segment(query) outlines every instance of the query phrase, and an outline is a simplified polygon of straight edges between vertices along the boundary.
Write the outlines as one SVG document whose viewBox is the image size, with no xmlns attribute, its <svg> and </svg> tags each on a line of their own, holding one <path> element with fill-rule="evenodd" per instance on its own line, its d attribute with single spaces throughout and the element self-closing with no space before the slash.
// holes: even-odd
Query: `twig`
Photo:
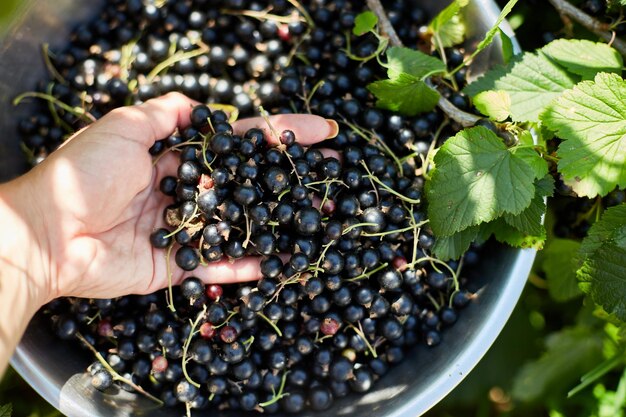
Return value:
<svg viewBox="0 0 626 417">
<path fill-rule="evenodd" d="M 95 347 L 90 343 L 79 333 L 77 333 L 76 336 L 95 356 L 96 358 L 111 375 L 114 381 L 119 381 L 128 385 L 141 394 L 145 396 L 159 405 L 163 405 L 163 402 L 146 391 L 141 387 L 129 379 L 121 376 L 117 373 Z"/>
<path fill-rule="evenodd" d="M 390 40 L 391 45 L 396 46 L 403 46 L 402 42 L 396 32 L 388 18 L 386 13 L 380 1 L 378 0 L 366 0 L 367 7 L 377 16 L 379 21 L 382 32 L 388 36 Z"/>
<path fill-rule="evenodd" d="M 380 0 L 366 0 L 367 6 L 377 17 L 382 31 L 389 37 L 390 43 L 392 46 L 403 47 L 403 44 L 389 20 Z M 465 112 L 459 109 L 441 95 L 437 105 L 448 117 L 464 127 L 474 126 L 480 119 L 480 117 L 470 113 Z M 426 79 L 425 81 L 429 87 L 434 88 L 434 85 L 430 79 Z"/>
<path fill-rule="evenodd" d="M 626 57 L 626 42 L 618 38 L 614 37 L 614 32 L 609 31 L 609 25 L 601 22 L 585 13 L 570 3 L 566 0 L 548 0 L 560 14 L 567 16 L 575 21 L 588 30 L 594 33 L 610 44 L 624 56 Z"/>
</svg>

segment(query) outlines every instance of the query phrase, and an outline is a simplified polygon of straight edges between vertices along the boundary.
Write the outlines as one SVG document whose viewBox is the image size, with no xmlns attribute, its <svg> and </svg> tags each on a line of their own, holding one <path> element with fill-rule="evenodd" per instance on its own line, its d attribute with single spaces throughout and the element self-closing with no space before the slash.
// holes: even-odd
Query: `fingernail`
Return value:
<svg viewBox="0 0 626 417">
<path fill-rule="evenodd" d="M 334 138 L 338 135 L 339 131 L 339 127 L 338 123 L 334 120 L 330 119 L 326 119 L 327 122 L 330 127 L 330 131 L 329 135 L 324 139 L 330 139 Z"/>
</svg>

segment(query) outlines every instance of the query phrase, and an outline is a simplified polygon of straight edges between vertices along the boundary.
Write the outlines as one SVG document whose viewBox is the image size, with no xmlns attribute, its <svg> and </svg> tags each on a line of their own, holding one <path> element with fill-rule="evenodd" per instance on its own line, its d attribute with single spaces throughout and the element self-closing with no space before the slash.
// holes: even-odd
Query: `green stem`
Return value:
<svg viewBox="0 0 626 417">
<path fill-rule="evenodd" d="M 150 394 L 132 381 L 119 375 L 108 363 L 104 357 L 98 352 L 96 348 L 89 343 L 80 333 L 77 333 L 76 336 L 80 341 L 84 343 L 87 348 L 92 351 L 96 358 L 103 366 L 112 376 L 113 380 L 119 381 L 128 385 L 141 394 L 160 405 L 163 405 L 163 402 L 159 399 Z"/>
<path fill-rule="evenodd" d="M 41 93 L 37 92 L 26 92 L 16 97 L 13 101 L 13 105 L 16 106 L 20 104 L 25 98 L 37 98 L 45 100 L 51 102 L 57 106 L 71 114 L 72 114 L 86 122 L 91 123 L 96 121 L 96 118 L 84 109 L 79 107 L 72 107 L 61 101 L 55 97 L 48 94 Z"/>
<path fill-rule="evenodd" d="M 362 326 L 360 322 L 358 322 L 359 326 L 359 328 L 358 328 L 352 324 L 349 324 L 348 327 L 350 328 L 358 335 L 363 339 L 369 351 L 375 359 L 376 357 L 377 359 L 377 353 L 375 349 L 370 343 L 367 338 L 362 329 Z"/>
<path fill-rule="evenodd" d="M 169 309 L 174 313 L 177 311 L 174 305 L 173 288 L 172 278 L 171 263 L 171 253 L 173 249 L 174 243 L 172 242 L 168 247 L 166 254 L 166 271 L 168 278 L 168 292 L 166 295 L 166 303 Z"/>
<path fill-rule="evenodd" d="M 49 44 L 45 42 L 42 46 L 43 57 L 44 59 L 45 65 L 49 72 L 53 77 L 56 80 L 63 85 L 67 85 L 68 83 L 58 71 L 51 61 L 50 57 L 51 53 L 49 49 Z"/>
<path fill-rule="evenodd" d="M 202 310 L 197 316 L 195 320 L 192 324 L 189 335 L 185 341 L 183 346 L 182 367 L 183 374 L 188 382 L 197 388 L 200 388 L 200 384 L 194 381 L 188 374 L 186 366 L 189 360 L 187 356 L 190 343 L 195 334 L 195 330 L 201 320 L 205 317 L 207 309 L 207 305 L 204 305 Z"/>
<path fill-rule="evenodd" d="M 362 274 L 353 278 L 348 279 L 345 281 L 353 282 L 361 279 L 368 278 L 373 274 L 378 272 L 388 266 L 388 263 L 383 263 L 378 267 L 371 271 L 367 272 L 365 272 Z"/>
<path fill-rule="evenodd" d="M 153 70 L 148 74 L 146 78 L 149 83 L 153 82 L 156 77 L 163 71 L 179 62 L 187 59 L 191 59 L 198 56 L 208 52 L 209 48 L 205 45 L 201 45 L 200 47 L 194 50 L 185 52 L 181 51 L 176 52 L 153 68 Z"/>
<path fill-rule="evenodd" d="M 274 330 L 281 338 L 283 336 L 282 333 L 275 323 L 262 313 L 258 311 L 257 315 L 266 321 Z"/>
<path fill-rule="evenodd" d="M 420 204 L 422 200 L 418 199 L 413 199 L 409 198 L 394 190 L 390 187 L 385 184 L 375 176 L 374 176 L 370 174 L 364 177 L 368 177 L 375 182 L 384 189 L 390 193 L 394 195 L 404 201 L 413 204 Z"/>
<path fill-rule="evenodd" d="M 269 400 L 265 402 L 259 404 L 260 407 L 266 407 L 271 405 L 275 403 L 285 396 L 289 395 L 288 393 L 284 393 L 284 389 L 286 384 L 286 378 L 289 371 L 285 371 L 282 376 L 281 381 L 278 392 Z"/>
</svg>

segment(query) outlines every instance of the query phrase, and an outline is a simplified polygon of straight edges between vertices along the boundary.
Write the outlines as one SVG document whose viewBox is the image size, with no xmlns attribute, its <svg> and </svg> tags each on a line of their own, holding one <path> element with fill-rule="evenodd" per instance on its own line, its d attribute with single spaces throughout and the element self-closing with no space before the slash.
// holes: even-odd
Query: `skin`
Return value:
<svg viewBox="0 0 626 417">
<path fill-rule="evenodd" d="M 30 172 L 10 182 L 0 185 L 0 223 L 3 237 L 0 241 L 0 374 L 4 370 L 29 321 L 37 310 L 52 299 L 63 296 L 74 296 L 90 298 L 110 298 L 131 294 L 147 294 L 168 286 L 166 251 L 151 248 L 149 234 L 163 225 L 162 212 L 171 200 L 158 191 L 159 182 L 165 175 L 175 175 L 178 163 L 177 155 L 171 151 L 154 165 L 148 150 L 153 143 L 188 125 L 193 102 L 181 94 L 172 93 L 137 106 L 117 109 L 77 134 Z M 276 132 L 291 128 L 301 143 L 310 145 L 335 136 L 338 129 L 336 123 L 313 115 L 282 115 L 270 117 L 270 122 Z M 233 262 L 224 261 L 197 268 L 193 273 L 208 283 L 231 283 L 260 279 L 260 258 L 250 257 Z M 238 121 L 233 125 L 235 132 L 240 134 L 253 127 L 263 128 L 269 141 L 277 142 L 262 117 Z M 179 269 L 171 258 L 174 285 L 190 274 Z"/>
</svg>

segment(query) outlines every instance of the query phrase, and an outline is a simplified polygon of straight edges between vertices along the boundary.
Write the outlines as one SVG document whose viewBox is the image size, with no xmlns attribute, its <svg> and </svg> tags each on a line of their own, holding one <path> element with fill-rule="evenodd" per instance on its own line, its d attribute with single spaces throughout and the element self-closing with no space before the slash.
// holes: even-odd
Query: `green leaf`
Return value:
<svg viewBox="0 0 626 417">
<path fill-rule="evenodd" d="M 533 148 L 527 147 L 514 147 L 511 151 L 517 156 L 525 161 L 533 170 L 535 174 L 535 179 L 542 178 L 548 174 L 549 168 L 547 161 L 540 156 Z"/>
<path fill-rule="evenodd" d="M 524 54 L 521 60 L 513 62 L 508 73 L 495 81 L 495 89 L 505 91 L 510 94 L 511 106 L 511 118 L 515 121 L 538 121 L 540 113 L 556 98 L 564 91 L 574 86 L 574 81 L 570 75 L 539 51 L 537 54 L 529 53 Z"/>
<path fill-rule="evenodd" d="M 570 387 L 575 384 L 580 376 L 590 370 L 602 360 L 602 333 L 583 326 L 568 328 L 552 334 L 546 338 L 546 350 L 540 358 L 524 365 L 515 378 L 512 391 L 513 398 L 524 402 L 532 402 L 539 401 L 551 395 L 563 396 Z"/>
<path fill-rule="evenodd" d="M 580 247 L 579 256 L 583 263 L 577 273 L 581 289 L 590 295 L 594 302 L 603 308 L 609 315 L 613 315 L 622 321 L 626 321 L 626 203 L 606 210 L 600 220 L 593 224 Z"/>
<path fill-rule="evenodd" d="M 464 86 L 463 92 L 469 96 L 473 97 L 482 92 L 492 90 L 497 90 L 495 82 L 505 76 L 510 70 L 510 69 L 515 62 L 521 61 L 522 55 L 518 55 L 513 57 L 507 65 L 500 64 L 495 66 L 480 77 L 465 87 Z"/>
<path fill-rule="evenodd" d="M 476 95 L 473 99 L 473 103 L 480 112 L 494 120 L 499 121 L 504 121 L 509 117 L 511 104 L 509 93 L 502 91 L 485 91 Z"/>
<path fill-rule="evenodd" d="M 544 251 L 544 258 L 541 266 L 546 276 L 550 296 L 557 302 L 565 302 L 577 297 L 582 293 L 578 286 L 576 274 L 577 266 L 577 254 L 580 247 L 580 242 L 572 240 L 555 238 L 551 240 Z"/>
<path fill-rule="evenodd" d="M 616 242 L 610 241 L 595 251 L 593 255 L 584 262 L 582 267 L 578 270 L 577 275 L 580 282 L 580 287 L 584 292 L 589 294 L 594 302 L 602 307 L 608 314 L 613 314 L 622 321 L 626 321 L 626 244 L 618 245 Z"/>
<path fill-rule="evenodd" d="M 433 43 L 437 49 L 449 47 L 462 43 L 465 37 L 466 28 L 463 20 L 460 14 L 461 9 L 468 5 L 470 0 L 454 0 L 451 4 L 444 9 L 433 19 L 428 28 L 433 37 Z"/>
<path fill-rule="evenodd" d="M 432 250 L 435 256 L 439 259 L 445 261 L 452 259 L 459 259 L 463 254 L 469 248 L 471 243 L 476 239 L 479 230 L 479 226 L 472 226 L 460 232 L 456 233 L 451 236 L 437 238 L 433 247 Z"/>
<path fill-rule="evenodd" d="M 572 185 L 578 196 L 594 197 L 599 194 L 606 195 L 617 186 L 626 187 L 626 81 L 616 74 L 601 73 L 596 76 L 594 81 L 585 81 L 563 94 L 547 108 L 542 117 L 543 122 L 563 140 L 556 151 L 559 157 L 558 168 L 566 180 L 575 181 Z"/>
<path fill-rule="evenodd" d="M 499 33 L 501 41 L 502 46 L 502 50 L 503 60 L 505 64 L 510 62 L 510 61 L 514 55 L 514 50 L 513 43 L 510 37 L 503 31 L 499 28 Z"/>
<path fill-rule="evenodd" d="M 428 112 L 434 109 L 440 97 L 438 92 L 427 86 L 426 83 L 415 77 L 405 73 L 401 73 L 396 79 L 376 81 L 368 85 L 367 88 L 377 99 L 376 106 L 380 108 L 399 112 L 404 115 L 409 116 L 414 116 L 421 113 Z"/>
<path fill-rule="evenodd" d="M 552 195 L 554 188 L 554 181 L 552 177 L 548 175 L 535 183 L 535 194 L 529 206 L 519 214 L 515 215 L 508 213 L 503 214 L 505 222 L 516 229 L 523 234 L 532 237 L 543 237 L 545 240 L 546 231 L 542 223 L 542 218 L 546 210 L 546 205 L 545 198 Z"/>
<path fill-rule="evenodd" d="M 437 58 L 409 48 L 401 47 L 389 47 L 386 53 L 388 61 L 386 65 L 388 77 L 391 79 L 396 79 L 404 73 L 422 79 L 426 76 L 446 72 L 446 67 L 444 62 Z"/>
<path fill-rule="evenodd" d="M 536 250 L 540 250 L 542 249 L 546 239 L 545 228 L 542 234 L 538 235 L 529 235 L 520 231 L 506 222 L 502 217 L 485 226 L 485 230 L 489 233 L 492 233 L 499 242 L 507 244 L 514 247 L 523 248 L 531 248 Z"/>
<path fill-rule="evenodd" d="M 592 256 L 602 245 L 611 240 L 622 241 L 622 237 L 626 232 L 626 204 L 622 204 L 607 209 L 603 214 L 601 219 L 593 224 L 589 230 L 587 237 L 583 239 L 579 254 L 581 259 L 585 259 Z"/>
<path fill-rule="evenodd" d="M 356 16 L 354 26 L 352 31 L 355 36 L 360 36 L 373 30 L 378 22 L 378 17 L 371 11 L 365 11 Z"/>
<path fill-rule="evenodd" d="M 11 402 L 0 407 L 0 417 L 11 417 L 13 410 L 13 408 Z"/>
<path fill-rule="evenodd" d="M 435 167 L 425 187 L 429 203 L 428 211 L 432 229 L 437 237 L 448 236 L 472 226 L 498 218 L 505 213 L 519 214 L 530 205 L 535 192 L 533 169 L 522 159 L 509 150 L 495 133 L 484 127 L 480 126 L 464 130 L 446 141 L 434 158 Z"/>
<path fill-rule="evenodd" d="M 556 62 L 564 67 L 569 71 L 579 75 L 586 79 L 593 79 L 596 74 L 600 72 L 609 72 L 621 74 L 623 66 L 623 60 L 620 53 L 605 43 L 598 43 L 587 40 L 577 39 L 558 39 L 543 47 L 542 51 Z"/>
</svg>

